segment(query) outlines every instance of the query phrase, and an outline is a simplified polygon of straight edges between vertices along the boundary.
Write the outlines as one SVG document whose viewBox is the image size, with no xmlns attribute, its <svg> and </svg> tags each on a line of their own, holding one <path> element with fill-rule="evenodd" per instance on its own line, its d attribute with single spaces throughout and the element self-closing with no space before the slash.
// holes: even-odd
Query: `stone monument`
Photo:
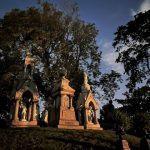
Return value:
<svg viewBox="0 0 150 150">
<path fill-rule="evenodd" d="M 95 99 L 94 98 L 94 97 L 89 84 L 88 83 L 87 75 L 84 71 L 84 80 L 83 84 L 81 88 L 81 93 L 80 93 L 78 98 L 76 107 L 78 114 L 78 118 L 80 125 L 84 125 L 85 130 L 86 129 L 90 129 L 101 130 L 103 129 L 101 128 L 99 123 L 98 122 L 96 114 L 97 108 L 98 110 L 98 105 Z"/>
<path fill-rule="evenodd" d="M 70 82 L 66 77 L 65 78 L 66 74 L 65 70 L 62 70 L 60 75 L 60 79 L 55 82 L 54 87 L 52 91 L 52 96 L 54 100 L 53 103 L 53 105 L 51 106 L 49 114 L 50 126 L 55 126 L 59 128 L 74 129 L 83 129 L 83 126 L 80 126 L 78 121 L 76 120 L 75 111 L 73 106 L 72 103 L 75 90 L 74 89 L 70 87 L 69 82 Z"/>
<path fill-rule="evenodd" d="M 14 84 L 13 89 L 11 95 L 13 103 L 11 107 L 12 121 L 12 126 L 15 127 L 22 127 L 33 126 L 37 126 L 37 114 L 38 100 L 39 96 L 37 87 L 34 82 L 33 79 L 34 61 L 32 57 L 30 52 L 28 52 L 26 58 L 25 57 L 24 71 L 20 73 L 20 77 L 19 75 L 16 80 L 17 80 Z"/>
</svg>

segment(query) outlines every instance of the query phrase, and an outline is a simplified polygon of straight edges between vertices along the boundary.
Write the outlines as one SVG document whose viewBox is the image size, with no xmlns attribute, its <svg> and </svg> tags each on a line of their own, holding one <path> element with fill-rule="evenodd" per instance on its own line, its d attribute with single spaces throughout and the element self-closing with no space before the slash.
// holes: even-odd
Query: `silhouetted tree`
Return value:
<svg viewBox="0 0 150 150">
<path fill-rule="evenodd" d="M 134 20 L 133 20 L 129 22 L 125 25 L 120 26 L 115 34 L 116 37 L 115 37 L 113 45 L 119 55 L 116 61 L 123 64 L 124 66 L 125 73 L 129 76 L 128 81 L 127 87 L 128 87 L 131 93 L 136 87 L 137 83 L 141 83 L 146 80 L 147 84 L 148 84 L 150 80 L 150 50 L 149 52 L 150 46 L 150 16 L 150 10 L 144 13 L 140 13 L 134 16 Z"/>
<path fill-rule="evenodd" d="M 142 87 L 137 89 L 132 93 L 126 92 L 124 95 L 127 97 L 123 100 L 117 100 L 118 102 L 119 103 L 123 105 L 122 111 L 123 110 L 127 112 L 131 115 L 132 115 L 136 113 L 147 113 L 145 112 L 149 113 L 150 111 L 150 87 L 146 86 L 144 86 Z"/>
<path fill-rule="evenodd" d="M 119 88 L 118 82 L 122 82 L 121 76 L 122 75 L 117 72 L 113 70 L 112 69 L 110 73 L 106 73 L 101 76 L 100 83 L 102 89 L 104 93 L 104 99 L 108 100 L 112 100 L 114 98 L 115 94 L 115 93 Z"/>
<path fill-rule="evenodd" d="M 95 26 L 95 24 L 87 23 L 82 20 L 75 14 L 78 10 L 78 6 L 76 5 L 70 7 L 73 11 L 69 14 L 70 13 L 65 13 L 56 8 L 52 3 L 44 2 L 39 1 L 39 8 L 32 7 L 25 9 L 27 10 L 14 9 L 4 15 L 0 22 L 0 47 L 3 59 L 2 67 L 1 74 L 5 73 L 10 72 L 17 75 L 21 71 L 18 69 L 7 69 L 13 67 L 20 66 L 23 68 L 24 57 L 27 50 L 31 51 L 34 57 L 36 66 L 36 72 L 34 75 L 34 79 L 36 80 L 38 87 L 42 94 L 47 95 L 47 89 L 52 86 L 52 81 L 58 77 L 58 72 L 60 68 L 65 67 L 67 71 L 67 77 L 72 81 L 72 85 L 75 89 L 80 90 L 80 86 L 82 82 L 81 77 L 82 69 L 86 70 L 89 76 L 92 86 L 95 87 L 99 85 L 101 52 L 98 49 L 96 42 L 96 38 L 98 31 Z M 39 67 L 40 71 L 38 72 Z"/>
</svg>

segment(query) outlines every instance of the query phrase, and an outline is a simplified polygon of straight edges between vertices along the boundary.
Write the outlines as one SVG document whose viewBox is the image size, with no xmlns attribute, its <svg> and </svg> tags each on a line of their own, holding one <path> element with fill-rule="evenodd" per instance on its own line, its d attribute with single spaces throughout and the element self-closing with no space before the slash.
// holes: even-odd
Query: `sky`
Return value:
<svg viewBox="0 0 150 150">
<path fill-rule="evenodd" d="M 124 25 L 129 21 L 133 19 L 133 16 L 139 12 L 145 12 L 145 11 L 150 9 L 150 0 L 74 0 L 78 5 L 80 9 L 80 17 L 86 22 L 95 23 L 98 30 L 99 30 L 99 34 L 97 38 L 97 43 L 99 47 L 99 48 L 102 52 L 101 71 L 103 73 L 108 72 L 112 69 L 119 72 L 119 73 L 123 74 L 124 70 L 123 71 L 123 66 L 120 64 L 115 63 L 115 59 L 117 58 L 117 53 L 115 53 L 114 48 L 113 50 L 112 43 L 114 38 L 114 34 L 117 30 L 117 29 L 120 25 Z M 17 8 L 24 9 L 31 6 L 36 6 L 36 0 L 0 0 L 0 17 L 3 17 L 5 13 L 9 11 L 13 8 Z M 120 85 L 121 89 L 117 92 L 115 97 L 118 98 L 122 98 L 122 94 L 125 90 L 125 88 L 124 83 Z M 51 0 L 54 4 L 59 5 L 61 4 L 63 0 Z M 123 77 L 125 79 L 124 74 Z"/>
</svg>

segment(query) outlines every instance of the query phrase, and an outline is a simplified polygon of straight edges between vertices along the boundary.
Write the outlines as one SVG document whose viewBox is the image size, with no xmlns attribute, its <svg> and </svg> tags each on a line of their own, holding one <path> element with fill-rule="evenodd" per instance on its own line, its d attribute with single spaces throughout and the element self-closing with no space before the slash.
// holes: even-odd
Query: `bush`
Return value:
<svg viewBox="0 0 150 150">
<path fill-rule="evenodd" d="M 116 125 L 117 126 L 123 126 L 123 127 L 126 131 L 130 129 L 132 124 L 131 125 L 131 120 L 129 116 L 128 117 L 127 113 L 122 112 L 118 110 L 115 110 L 113 115 L 114 121 L 114 122 Z"/>
<path fill-rule="evenodd" d="M 134 115 L 133 118 L 133 130 L 136 131 L 137 134 L 141 136 L 142 136 L 143 131 L 146 130 L 150 132 L 150 114 L 148 113 L 138 113 Z"/>
</svg>

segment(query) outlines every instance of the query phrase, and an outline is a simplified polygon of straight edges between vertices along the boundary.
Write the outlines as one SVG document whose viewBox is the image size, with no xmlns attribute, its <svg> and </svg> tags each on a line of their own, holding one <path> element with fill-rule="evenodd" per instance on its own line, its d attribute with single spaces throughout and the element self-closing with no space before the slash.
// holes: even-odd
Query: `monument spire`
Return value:
<svg viewBox="0 0 150 150">
<path fill-rule="evenodd" d="M 32 54 L 30 50 L 27 50 L 25 59 L 25 63 L 24 66 L 25 64 L 25 69 L 24 70 L 25 76 L 30 76 L 31 78 L 34 70 L 34 59 L 32 58 Z"/>
</svg>

